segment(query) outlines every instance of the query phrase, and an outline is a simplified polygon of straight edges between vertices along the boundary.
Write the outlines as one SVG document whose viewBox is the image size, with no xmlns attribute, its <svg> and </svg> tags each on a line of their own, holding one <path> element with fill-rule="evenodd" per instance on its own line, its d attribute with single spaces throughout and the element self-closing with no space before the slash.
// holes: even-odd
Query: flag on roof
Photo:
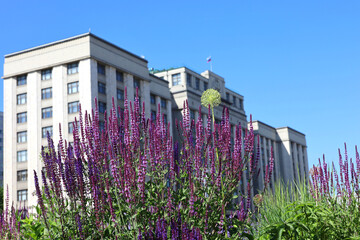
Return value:
<svg viewBox="0 0 360 240">
<path fill-rule="evenodd" d="M 210 55 L 207 59 L 207 63 L 209 63 L 211 61 L 211 57 Z"/>
</svg>

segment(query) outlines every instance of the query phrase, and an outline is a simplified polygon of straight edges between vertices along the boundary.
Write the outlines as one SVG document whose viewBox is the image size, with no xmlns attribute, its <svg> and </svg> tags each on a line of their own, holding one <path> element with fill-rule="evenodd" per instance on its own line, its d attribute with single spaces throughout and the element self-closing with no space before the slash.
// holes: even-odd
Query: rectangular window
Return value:
<svg viewBox="0 0 360 240">
<path fill-rule="evenodd" d="M 240 105 L 239 106 L 242 111 L 243 109 L 243 100 L 242 99 L 238 99 L 240 100 Z"/>
<path fill-rule="evenodd" d="M 195 111 L 191 110 L 190 111 L 190 119 L 195 119 Z"/>
<path fill-rule="evenodd" d="M 41 93 L 42 99 L 48 99 L 52 98 L 52 88 L 50 87 L 51 88 L 46 88 L 41 90 Z"/>
<path fill-rule="evenodd" d="M 67 65 L 67 74 L 69 75 L 78 73 L 78 64 L 79 66 L 78 62 L 74 63 L 71 63 Z"/>
<path fill-rule="evenodd" d="M 99 128 L 102 132 L 105 128 L 105 122 L 103 121 L 99 121 Z"/>
<path fill-rule="evenodd" d="M 106 94 L 106 84 L 99 82 L 98 83 L 98 92 L 104 94 Z"/>
<path fill-rule="evenodd" d="M 52 107 L 48 107 L 46 108 L 42 108 L 42 119 L 52 118 Z"/>
<path fill-rule="evenodd" d="M 187 74 L 187 85 L 191 87 L 192 85 L 192 75 L 191 74 Z"/>
<path fill-rule="evenodd" d="M 41 80 L 48 80 L 52 78 L 52 69 L 45 69 L 47 70 L 42 70 L 41 73 Z"/>
<path fill-rule="evenodd" d="M 47 134 L 48 132 L 51 138 L 53 135 L 53 127 L 51 126 L 46 126 L 48 127 L 43 127 L 42 130 L 42 138 L 47 138 Z"/>
<path fill-rule="evenodd" d="M 167 124 L 168 121 L 167 116 L 166 114 L 163 114 L 163 120 L 164 124 Z"/>
<path fill-rule="evenodd" d="M 69 122 L 68 125 L 68 133 L 71 134 L 72 134 L 75 129 L 74 126 L 75 122 Z M 77 122 L 77 129 L 79 126 L 79 122 Z"/>
<path fill-rule="evenodd" d="M 17 162 L 27 162 L 27 150 L 21 150 L 23 151 L 18 151 L 17 154 Z"/>
<path fill-rule="evenodd" d="M 200 79 L 198 78 L 196 78 L 196 89 L 199 90 L 200 90 Z"/>
<path fill-rule="evenodd" d="M 117 89 L 117 99 L 120 100 L 124 100 L 124 91 L 120 89 Z"/>
<path fill-rule="evenodd" d="M 226 93 L 226 99 L 229 103 L 230 100 L 230 96 L 229 93 Z"/>
<path fill-rule="evenodd" d="M 17 123 L 23 123 L 27 122 L 27 112 L 21 112 L 23 113 L 18 113 L 17 116 Z"/>
<path fill-rule="evenodd" d="M 99 112 L 101 113 L 105 113 L 106 109 L 106 103 L 99 101 L 98 104 L 99 102 L 98 106 L 99 104 Z"/>
<path fill-rule="evenodd" d="M 27 132 L 25 131 L 21 132 L 18 132 L 17 135 L 17 143 L 26 143 L 27 141 Z"/>
<path fill-rule="evenodd" d="M 105 65 L 103 65 L 99 63 L 97 63 L 97 69 L 99 74 L 104 75 L 105 75 Z"/>
<path fill-rule="evenodd" d="M 155 122 L 156 120 L 156 114 L 157 116 L 156 111 L 152 110 L 151 113 L 151 118 L 152 122 Z"/>
<path fill-rule="evenodd" d="M 17 79 L 17 86 L 25 85 L 27 82 L 27 75 L 20 75 L 22 76 L 18 76 Z"/>
<path fill-rule="evenodd" d="M 236 96 L 233 96 L 233 104 L 236 108 L 237 103 L 236 105 Z"/>
<path fill-rule="evenodd" d="M 140 91 L 140 80 L 138 79 L 134 79 L 133 83 L 134 85 L 134 91 L 136 94 L 136 89 L 137 87 Z"/>
<path fill-rule="evenodd" d="M 77 113 L 79 110 L 79 101 L 75 101 L 77 102 L 72 102 L 68 103 L 68 111 L 69 115 L 71 113 Z"/>
<path fill-rule="evenodd" d="M 78 81 L 76 82 L 68 83 L 68 94 L 73 94 L 79 92 L 79 83 Z"/>
<path fill-rule="evenodd" d="M 21 171 L 17 171 L 17 181 L 27 181 L 27 170 L 19 170 Z"/>
<path fill-rule="evenodd" d="M 119 71 L 116 71 L 116 80 L 120 82 L 123 82 L 123 73 Z"/>
<path fill-rule="evenodd" d="M 181 74 L 179 73 L 175 74 L 173 74 L 172 77 L 172 85 L 175 86 L 181 84 Z"/>
<path fill-rule="evenodd" d="M 206 82 L 204 82 L 204 91 L 208 89 L 208 83 Z"/>
<path fill-rule="evenodd" d="M 27 200 L 28 190 L 26 189 L 24 190 L 18 190 L 17 193 L 17 200 L 20 201 L 25 201 Z"/>
<path fill-rule="evenodd" d="M 150 96 L 150 100 L 151 104 L 156 104 L 156 99 L 155 95 L 151 94 Z"/>
<path fill-rule="evenodd" d="M 162 108 L 166 108 L 166 100 L 162 98 L 161 99 L 160 104 Z"/>
<path fill-rule="evenodd" d="M 28 94 L 25 93 L 17 95 L 17 105 L 19 105 L 26 104 L 27 100 L 27 95 Z"/>
</svg>

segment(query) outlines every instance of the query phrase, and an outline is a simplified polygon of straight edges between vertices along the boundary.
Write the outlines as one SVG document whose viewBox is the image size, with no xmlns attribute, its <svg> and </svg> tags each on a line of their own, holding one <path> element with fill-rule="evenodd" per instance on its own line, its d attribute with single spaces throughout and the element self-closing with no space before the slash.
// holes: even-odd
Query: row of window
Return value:
<svg viewBox="0 0 360 240">
<path fill-rule="evenodd" d="M 42 119 L 52 118 L 53 114 L 53 110 L 52 107 L 45 107 L 47 108 L 42 108 L 41 113 Z M 73 113 L 77 113 L 79 110 L 79 103 L 77 100 L 76 102 L 72 102 L 68 103 L 68 112 L 69 114 Z M 27 121 L 27 112 L 22 112 L 17 114 L 17 123 L 26 123 Z"/>
<path fill-rule="evenodd" d="M 106 75 L 106 69 L 105 65 L 101 64 L 102 63 L 97 63 L 97 70 L 98 74 L 102 75 Z M 124 76 L 123 72 L 116 70 L 116 80 L 120 82 L 123 82 L 124 78 Z"/>
<path fill-rule="evenodd" d="M 68 94 L 73 94 L 79 92 L 79 82 L 73 82 L 68 84 Z M 45 88 L 41 90 L 41 99 L 51 99 L 52 97 L 52 87 L 48 88 Z M 27 103 L 27 93 L 17 94 L 17 105 L 22 105 Z"/>
<path fill-rule="evenodd" d="M 151 119 L 153 122 L 156 121 L 156 115 L 157 115 L 156 111 L 152 110 L 151 113 Z M 168 120 L 167 118 L 167 114 L 163 114 L 160 116 L 163 116 L 164 123 L 167 124 Z"/>
<path fill-rule="evenodd" d="M 232 102 L 233 106 L 237 107 L 238 108 L 243 109 L 243 100 L 239 98 L 239 101 L 237 101 L 237 97 L 235 96 L 233 96 Z M 230 93 L 226 93 L 226 99 L 229 103 L 230 101 Z"/>
<path fill-rule="evenodd" d="M 156 96 L 152 94 L 150 94 L 150 103 L 154 105 L 156 104 Z M 160 98 L 160 105 L 162 108 L 166 108 L 166 99 Z"/>
<path fill-rule="evenodd" d="M 23 132 L 18 132 L 17 135 L 17 143 L 26 143 L 27 141 L 27 131 L 21 131 Z M 42 128 L 42 138 L 46 138 L 48 133 L 49 133 L 50 137 L 54 136 L 53 135 L 53 127 L 51 126 L 47 126 Z"/>
<path fill-rule="evenodd" d="M 79 63 L 77 62 L 73 63 L 67 64 L 67 74 L 70 75 L 78 73 L 78 67 Z M 41 80 L 48 80 L 52 79 L 52 68 L 47 69 L 41 70 Z M 26 85 L 27 83 L 27 75 L 25 74 L 17 77 L 17 86 Z"/>
<path fill-rule="evenodd" d="M 187 73 L 187 86 L 192 87 L 193 83 L 192 85 L 192 80 L 193 76 L 191 74 Z M 201 82 L 200 79 L 195 77 L 195 89 L 197 90 L 201 90 L 200 83 Z M 203 85 L 203 89 L 202 90 L 204 91 L 208 89 L 208 83 L 204 81 L 202 81 Z"/>
</svg>

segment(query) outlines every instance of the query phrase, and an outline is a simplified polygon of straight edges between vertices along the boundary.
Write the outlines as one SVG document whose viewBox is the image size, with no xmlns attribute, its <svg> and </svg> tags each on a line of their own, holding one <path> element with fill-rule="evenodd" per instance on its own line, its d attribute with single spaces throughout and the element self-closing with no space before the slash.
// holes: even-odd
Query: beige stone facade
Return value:
<svg viewBox="0 0 360 240">
<path fill-rule="evenodd" d="M 244 97 L 226 87 L 224 78 L 210 71 L 199 73 L 185 67 L 153 72 L 148 70 L 148 61 L 129 52 L 92 34 L 88 33 L 7 55 L 6 54 L 4 68 L 4 185 L 9 187 L 10 202 L 18 203 L 22 201 L 31 206 L 36 204 L 33 170 L 40 171 L 43 165 L 39 156 L 41 146 L 47 144 L 45 136 L 47 131 L 51 132 L 56 143 L 59 139 L 59 122 L 61 126 L 64 138 L 72 143 L 72 123 L 78 115 L 78 104 L 81 104 L 83 111 L 91 111 L 94 106 L 94 97 L 98 99 L 99 112 L 110 111 L 113 96 L 116 104 L 123 107 L 124 89 L 127 88 L 128 99 L 133 100 L 137 86 L 139 90 L 140 101 L 145 103 L 146 117 L 152 117 L 157 113 L 159 105 L 165 120 L 170 122 L 172 136 L 176 139 L 175 120 L 182 117 L 184 100 L 188 101 L 191 117 L 197 119 L 200 114 L 199 110 L 201 95 L 204 90 L 211 88 L 218 89 L 222 97 L 222 104 L 215 109 L 215 117 L 218 122 L 221 118 L 223 107 L 229 108 L 231 126 L 235 133 L 235 125 L 241 124 L 244 132 L 248 126 L 247 118 L 244 108 Z M 258 121 L 253 123 L 255 132 L 261 136 L 262 151 L 261 164 L 267 163 L 269 156 L 269 146 L 274 146 L 275 166 L 273 181 L 280 179 L 290 181 L 297 177 L 295 169 L 299 168 L 299 174 L 307 177 L 307 159 L 305 135 L 290 128 L 274 128 Z M 208 112 L 207 108 L 201 107 L 201 116 L 206 123 Z M 261 189 L 262 181 L 255 181 Z M 246 174 L 242 182 L 246 182 Z"/>
</svg>

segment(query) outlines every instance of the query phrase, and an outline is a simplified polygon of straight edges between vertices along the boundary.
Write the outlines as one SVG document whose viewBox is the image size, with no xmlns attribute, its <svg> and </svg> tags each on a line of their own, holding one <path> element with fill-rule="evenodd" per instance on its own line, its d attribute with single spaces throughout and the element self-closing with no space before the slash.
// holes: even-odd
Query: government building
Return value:
<svg viewBox="0 0 360 240">
<path fill-rule="evenodd" d="M 209 88 L 217 89 L 222 97 L 222 104 L 215 109 L 215 119 L 220 120 L 223 106 L 229 109 L 231 126 L 235 132 L 235 125 L 240 123 L 244 131 L 249 125 L 244 105 L 244 96 L 225 87 L 225 78 L 210 71 L 199 73 L 185 67 L 149 71 L 147 60 L 90 33 L 80 35 L 6 55 L 4 63 L 4 131 L 4 165 L 4 187 L 8 186 L 10 201 L 16 204 L 23 202 L 31 207 L 36 204 L 33 170 L 40 171 L 43 167 L 40 157 L 41 145 L 47 146 L 46 133 L 50 132 L 55 142 L 59 142 L 59 122 L 63 136 L 68 142 L 72 142 L 73 121 L 78 115 L 80 103 L 83 112 L 88 111 L 95 107 L 94 98 L 98 99 L 98 107 L 101 120 L 105 111 L 110 111 L 113 97 L 117 105 L 123 108 L 124 100 L 124 90 L 126 86 L 129 101 L 133 100 L 138 87 L 140 100 L 145 103 L 145 114 L 147 118 L 155 116 L 159 105 L 165 121 L 169 121 L 172 135 L 176 138 L 175 119 L 181 119 L 184 101 L 188 100 L 191 117 L 195 119 L 199 117 L 200 98 L 203 91 Z M 308 169 L 307 150 L 305 135 L 289 127 L 275 128 L 259 121 L 253 121 L 254 132 L 260 136 L 261 158 L 259 163 L 260 175 L 254 182 L 255 189 L 261 189 L 265 186 L 261 180 L 270 156 L 270 148 L 273 147 L 275 163 L 274 172 L 270 185 L 281 180 L 288 182 L 297 179 L 308 179 Z M 207 121 L 207 109 L 202 106 L 201 117 Z"/>
</svg>

